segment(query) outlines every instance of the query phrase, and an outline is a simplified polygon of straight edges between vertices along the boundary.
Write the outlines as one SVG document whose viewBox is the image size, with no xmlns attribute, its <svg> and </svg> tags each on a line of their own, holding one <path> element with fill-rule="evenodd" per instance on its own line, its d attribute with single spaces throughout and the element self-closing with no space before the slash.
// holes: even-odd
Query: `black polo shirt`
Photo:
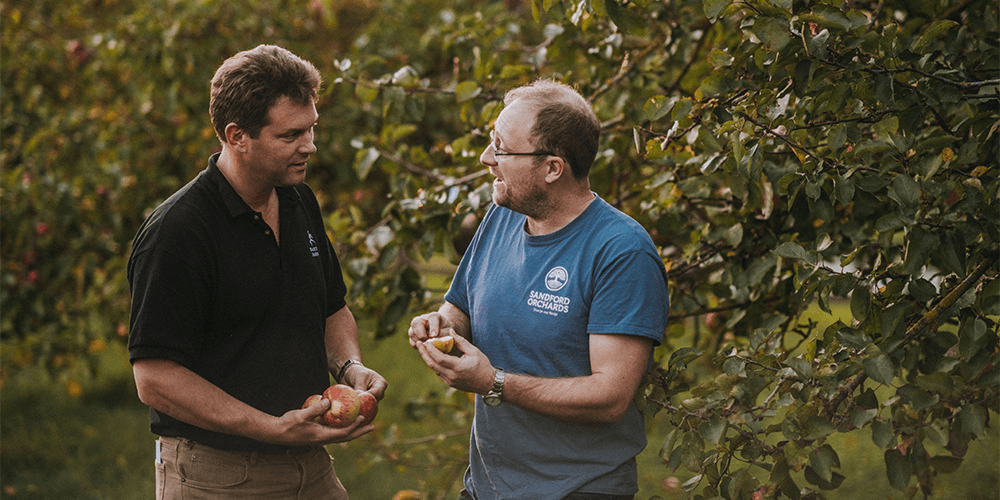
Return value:
<svg viewBox="0 0 1000 500">
<path fill-rule="evenodd" d="M 279 201 L 280 247 L 263 218 L 243 201 L 216 166 L 217 155 L 213 155 L 204 171 L 153 211 L 137 232 L 128 264 L 128 276 L 132 297 L 129 344 L 130 362 L 145 358 L 170 359 L 188 368 L 243 402 L 274 416 L 299 408 L 309 395 L 321 393 L 330 383 L 324 340 L 325 319 L 345 306 L 346 289 L 339 263 L 325 230 L 316 196 L 306 184 L 277 189 Z M 151 409 L 151 431 L 162 436 L 184 437 L 221 449 L 272 451 L 274 446 L 241 437 L 203 430 Z"/>
</svg>

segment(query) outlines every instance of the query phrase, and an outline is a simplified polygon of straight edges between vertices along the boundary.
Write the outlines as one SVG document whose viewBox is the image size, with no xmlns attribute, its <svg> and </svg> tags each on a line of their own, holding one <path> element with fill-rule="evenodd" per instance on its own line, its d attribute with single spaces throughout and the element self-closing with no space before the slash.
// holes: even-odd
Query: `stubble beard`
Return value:
<svg viewBox="0 0 1000 500">
<path fill-rule="evenodd" d="M 520 213 L 536 220 L 543 220 L 550 210 L 550 200 L 548 195 L 541 189 L 537 187 L 533 187 L 527 192 L 520 196 L 512 194 L 509 186 L 504 186 L 504 191 L 501 196 L 494 196 L 494 202 L 498 205 L 509 209 L 515 212 Z"/>
</svg>

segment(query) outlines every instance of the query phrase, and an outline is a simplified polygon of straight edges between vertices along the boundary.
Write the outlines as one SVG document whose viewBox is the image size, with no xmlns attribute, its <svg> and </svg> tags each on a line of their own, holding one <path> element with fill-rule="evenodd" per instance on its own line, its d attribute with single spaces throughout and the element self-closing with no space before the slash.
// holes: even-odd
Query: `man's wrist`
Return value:
<svg viewBox="0 0 1000 500">
<path fill-rule="evenodd" d="M 495 368 L 494 380 L 492 382 L 491 388 L 484 397 L 484 402 L 490 406 L 497 406 L 502 402 L 503 392 L 505 384 L 505 371 L 501 368 Z"/>
<path fill-rule="evenodd" d="M 348 370 L 351 366 L 356 365 L 363 366 L 361 361 L 353 359 L 347 359 L 341 366 L 335 376 L 336 383 L 342 383 L 345 376 Z"/>
</svg>

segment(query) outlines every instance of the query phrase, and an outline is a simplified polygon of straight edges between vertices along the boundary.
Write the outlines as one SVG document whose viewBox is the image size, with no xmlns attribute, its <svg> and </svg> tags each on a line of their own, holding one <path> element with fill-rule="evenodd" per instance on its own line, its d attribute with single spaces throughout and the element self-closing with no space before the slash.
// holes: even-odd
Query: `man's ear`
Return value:
<svg viewBox="0 0 1000 500">
<path fill-rule="evenodd" d="M 244 130 L 234 123 L 229 123 L 225 129 L 225 135 L 227 144 L 235 150 L 239 152 L 246 152 L 248 136 Z"/>
<path fill-rule="evenodd" d="M 566 175 L 570 175 L 570 166 L 563 158 L 556 156 L 550 156 L 545 161 L 546 174 L 545 181 L 549 183 L 553 183 Z"/>
</svg>

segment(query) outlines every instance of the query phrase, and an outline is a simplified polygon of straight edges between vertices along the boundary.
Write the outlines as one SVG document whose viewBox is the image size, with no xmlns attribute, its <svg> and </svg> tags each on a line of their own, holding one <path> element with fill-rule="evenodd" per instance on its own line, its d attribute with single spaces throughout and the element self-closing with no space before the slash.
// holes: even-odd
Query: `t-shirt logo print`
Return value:
<svg viewBox="0 0 1000 500">
<path fill-rule="evenodd" d="M 312 232 L 307 231 L 307 235 L 309 240 L 309 249 L 313 257 L 319 257 L 319 252 L 318 247 L 316 241 L 311 233 Z"/>
<path fill-rule="evenodd" d="M 568 280 L 568 272 L 564 267 L 558 266 L 551 269 L 547 274 L 545 278 L 545 284 L 548 290 L 553 291 L 557 291 L 563 288 Z"/>
</svg>

